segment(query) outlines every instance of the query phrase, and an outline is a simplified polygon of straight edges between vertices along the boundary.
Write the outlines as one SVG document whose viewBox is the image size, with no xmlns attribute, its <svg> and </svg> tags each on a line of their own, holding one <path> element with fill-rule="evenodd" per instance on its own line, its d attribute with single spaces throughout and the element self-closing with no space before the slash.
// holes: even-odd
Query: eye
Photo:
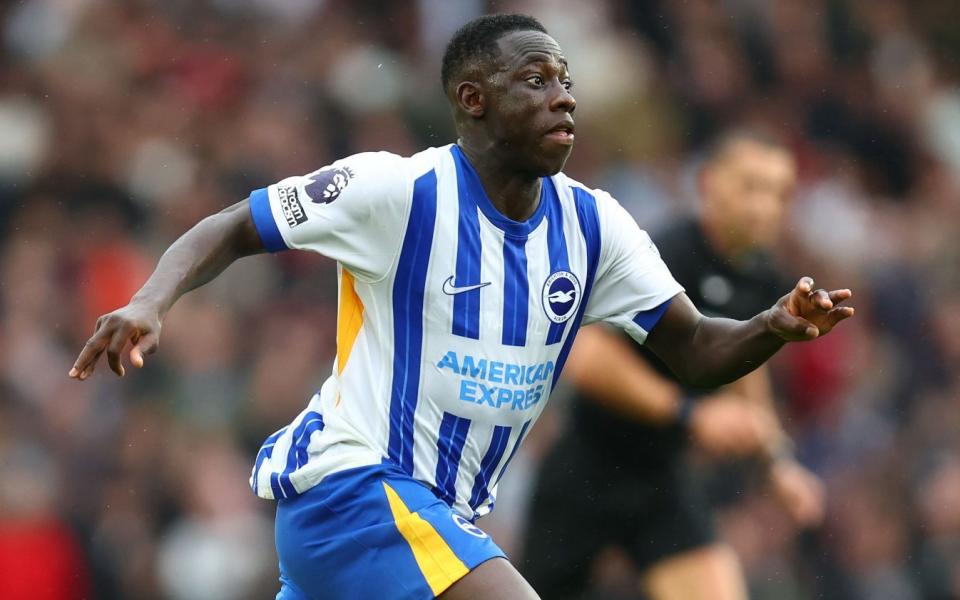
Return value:
<svg viewBox="0 0 960 600">
<path fill-rule="evenodd" d="M 574 87 L 574 83 L 572 79 L 566 78 L 568 79 L 563 80 L 562 84 L 566 90 L 570 90 Z"/>
<path fill-rule="evenodd" d="M 544 86 L 544 79 L 540 74 L 530 75 L 526 80 L 527 81 L 538 87 Z"/>
</svg>

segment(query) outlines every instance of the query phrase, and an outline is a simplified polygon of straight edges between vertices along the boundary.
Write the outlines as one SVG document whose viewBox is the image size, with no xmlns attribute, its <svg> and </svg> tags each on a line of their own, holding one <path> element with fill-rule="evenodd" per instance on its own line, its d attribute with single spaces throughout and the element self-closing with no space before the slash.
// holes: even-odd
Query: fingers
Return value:
<svg viewBox="0 0 960 600">
<path fill-rule="evenodd" d="M 816 306 L 825 310 L 829 310 L 838 304 L 848 299 L 853 295 L 850 289 L 841 289 L 830 291 L 829 292 L 823 289 L 814 289 L 814 280 L 809 277 L 801 277 L 794 289 L 799 292 L 807 298 Z"/>
<path fill-rule="evenodd" d="M 108 314 L 100 317 L 93 335 L 88 341 L 69 372 L 69 376 L 75 379 L 84 380 L 92 374 L 101 355 L 106 352 L 108 366 L 119 376 L 124 376 L 125 369 L 122 363 L 123 352 L 129 342 L 134 346 L 130 353 L 130 360 L 136 367 L 143 367 L 143 356 L 154 352 L 158 347 L 160 324 L 157 315 L 152 308 L 131 304 Z"/>
<path fill-rule="evenodd" d="M 814 289 L 814 280 L 809 277 L 803 277 L 798 282 L 793 292 L 787 296 L 784 306 L 790 317 L 780 320 L 778 329 L 787 341 L 804 341 L 811 340 L 831 331 L 834 325 L 852 316 L 854 312 L 852 308 L 837 306 L 853 296 L 851 289 L 846 288 L 829 291 L 821 288 Z"/>
<path fill-rule="evenodd" d="M 794 317 L 791 323 L 787 324 L 784 329 L 793 336 L 795 341 L 810 340 L 817 338 L 820 334 L 819 328 L 813 322 L 801 317 Z"/>
<path fill-rule="evenodd" d="M 107 348 L 107 361 L 109 366 L 117 375 L 122 377 L 126 372 L 122 364 L 121 359 L 123 349 L 131 338 L 132 333 L 127 327 L 122 327 L 113 334 Z"/>
<path fill-rule="evenodd" d="M 88 340 L 78 357 L 70 371 L 69 376 L 76 379 L 83 380 L 87 378 L 94 371 L 97 361 L 107 345 L 108 339 L 101 330 Z"/>
<path fill-rule="evenodd" d="M 833 308 L 833 303 L 830 299 L 828 292 L 823 289 L 818 289 L 811 292 L 808 297 L 813 306 L 825 310 L 829 310 Z"/>
<path fill-rule="evenodd" d="M 829 293 L 822 289 L 814 289 L 814 279 L 805 276 L 799 280 L 790 296 L 789 307 L 790 305 L 790 312 L 796 315 L 808 313 L 812 309 L 830 310 L 833 306 Z"/>
<path fill-rule="evenodd" d="M 841 321 L 851 317 L 855 314 L 855 309 L 852 307 L 837 307 L 828 312 L 827 317 L 831 327 L 834 326 Z"/>
<path fill-rule="evenodd" d="M 135 345 L 130 352 L 130 359 L 132 364 L 138 368 L 142 368 L 144 364 L 144 355 L 151 354 L 157 350 L 158 344 L 158 336 L 152 333 L 144 336 L 134 341 Z"/>
<path fill-rule="evenodd" d="M 835 306 L 848 299 L 852 296 L 852 291 L 848 289 L 841 289 L 829 292 L 829 299 Z"/>
<path fill-rule="evenodd" d="M 829 310 L 853 296 L 851 289 L 845 289 L 847 288 L 830 291 L 829 292 L 821 288 L 809 292 L 807 297 L 815 306 L 825 310 Z"/>
</svg>

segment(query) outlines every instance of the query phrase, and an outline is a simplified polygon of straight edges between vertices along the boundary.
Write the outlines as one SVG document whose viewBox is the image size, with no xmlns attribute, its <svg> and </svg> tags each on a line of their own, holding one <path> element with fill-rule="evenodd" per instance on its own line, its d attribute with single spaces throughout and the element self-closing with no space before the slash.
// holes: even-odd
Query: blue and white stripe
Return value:
<svg viewBox="0 0 960 600">
<path fill-rule="evenodd" d="M 434 490 L 441 499 L 452 505 L 456 498 L 456 483 L 459 470 L 462 452 L 470 429 L 471 420 L 445 412 L 440 426 L 438 438 L 438 457 L 435 478 Z"/>
<path fill-rule="evenodd" d="M 549 178 L 544 181 L 543 201 L 549 202 L 547 215 L 548 223 L 548 250 L 551 274 L 560 271 L 570 271 L 570 265 L 564 230 L 563 212 L 560 206 L 554 182 Z M 557 343 L 562 339 L 567 322 L 559 323 L 550 323 L 546 342 L 548 345 Z"/>
<path fill-rule="evenodd" d="M 470 177 L 470 167 L 459 153 L 454 153 L 454 160 L 456 167 L 458 198 L 458 227 L 455 281 L 456 285 L 461 287 L 481 284 L 481 242 L 477 203 L 477 198 L 484 193 L 476 177 Z M 455 295 L 453 299 L 453 317 L 452 334 L 479 340 L 480 334 L 480 311 L 481 287 L 472 290 Z"/>
<path fill-rule="evenodd" d="M 581 298 L 577 310 L 570 327 L 571 335 L 567 335 L 560 352 L 553 378 L 554 387 L 574 341 L 576 332 L 580 326 L 584 312 L 588 303 L 596 275 L 600 256 L 601 242 L 599 215 L 595 197 L 584 189 L 577 187 L 572 187 L 580 229 L 586 248 L 586 276 Z"/>
<path fill-rule="evenodd" d="M 423 335 L 425 284 L 433 239 L 437 208 L 437 173 L 432 170 L 417 179 L 414 185 L 412 205 L 397 267 L 393 290 L 394 349 L 389 424 L 388 458 L 406 472 L 413 475 L 414 437 L 414 414 L 418 403 Z"/>
<path fill-rule="evenodd" d="M 486 502 L 489 496 L 494 473 L 499 465 L 506 449 L 510 436 L 512 427 L 497 425 L 493 429 L 492 437 L 481 461 L 480 468 L 475 477 L 470 498 L 468 503 L 472 511 L 476 511 L 482 504 Z"/>
<path fill-rule="evenodd" d="M 336 369 L 309 406 L 290 426 L 270 436 L 257 454 L 251 484 L 260 496 L 283 499 L 292 497 L 339 470 L 386 461 L 420 481 L 467 519 L 487 513 L 492 505 L 498 485 L 546 403 L 582 323 L 603 319 L 643 338 L 667 309 L 666 292 L 677 293 L 668 272 L 653 252 L 645 256 L 624 212 L 601 191 L 589 191 L 562 175 L 542 178 L 539 204 L 527 221 L 512 221 L 495 208 L 465 154 L 456 146 L 430 149 L 408 159 L 379 153 L 346 158 L 335 167 L 350 175 L 335 202 L 312 203 L 305 189 L 314 179 L 294 177 L 251 195 L 249 210 L 266 249 L 307 248 L 336 257 L 350 284 L 341 283 L 351 325 L 349 366 L 344 370 Z M 298 190 L 303 211 L 294 224 L 286 215 L 280 188 Z M 571 304 L 570 286 L 581 296 Z M 556 300 L 559 291 L 569 299 Z"/>
<path fill-rule="evenodd" d="M 527 240 L 526 236 L 506 234 L 504 238 L 503 251 L 503 262 L 504 268 L 502 344 L 510 346 L 525 346 L 528 321 L 529 287 L 525 247 Z"/>
</svg>

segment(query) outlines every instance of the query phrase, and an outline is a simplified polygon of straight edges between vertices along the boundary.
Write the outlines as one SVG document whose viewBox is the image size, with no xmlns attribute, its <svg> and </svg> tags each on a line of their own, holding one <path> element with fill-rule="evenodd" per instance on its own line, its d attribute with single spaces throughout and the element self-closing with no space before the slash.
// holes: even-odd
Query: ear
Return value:
<svg viewBox="0 0 960 600">
<path fill-rule="evenodd" d="M 479 118 L 483 116 L 485 111 L 486 98 L 478 83 L 465 81 L 460 83 L 456 88 L 455 92 L 457 105 L 467 114 L 475 118 Z"/>
</svg>

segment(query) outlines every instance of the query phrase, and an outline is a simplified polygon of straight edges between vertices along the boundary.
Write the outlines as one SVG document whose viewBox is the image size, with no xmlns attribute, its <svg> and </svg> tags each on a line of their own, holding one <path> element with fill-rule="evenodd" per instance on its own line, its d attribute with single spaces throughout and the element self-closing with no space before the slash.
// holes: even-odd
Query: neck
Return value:
<svg viewBox="0 0 960 600">
<path fill-rule="evenodd" d="M 524 221 L 534 214 L 539 204 L 541 183 L 540 177 L 517 170 L 516 164 L 499 156 L 492 144 L 477 144 L 460 138 L 458 145 L 476 171 L 484 190 L 493 206 L 503 215 L 515 221 Z"/>
</svg>

